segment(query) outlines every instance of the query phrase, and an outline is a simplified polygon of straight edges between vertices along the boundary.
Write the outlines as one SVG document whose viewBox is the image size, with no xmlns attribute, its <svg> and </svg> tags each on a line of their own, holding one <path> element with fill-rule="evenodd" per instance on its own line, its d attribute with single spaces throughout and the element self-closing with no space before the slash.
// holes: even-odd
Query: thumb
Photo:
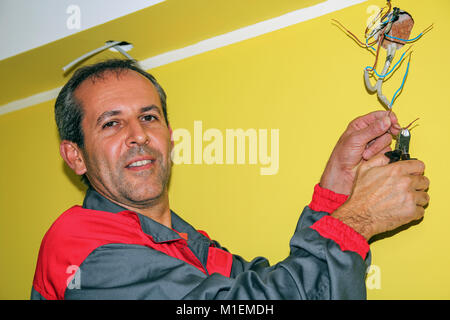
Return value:
<svg viewBox="0 0 450 320">
<path fill-rule="evenodd" d="M 362 163 L 359 169 L 361 173 L 367 171 L 372 168 L 377 167 L 381 167 L 386 165 L 389 164 L 390 159 L 386 156 L 385 155 L 380 153 L 369 160 Z"/>
<path fill-rule="evenodd" d="M 367 145 L 371 141 L 384 134 L 387 132 L 391 125 L 391 119 L 387 116 L 375 121 L 365 128 L 355 133 L 354 138 L 360 145 Z"/>
</svg>

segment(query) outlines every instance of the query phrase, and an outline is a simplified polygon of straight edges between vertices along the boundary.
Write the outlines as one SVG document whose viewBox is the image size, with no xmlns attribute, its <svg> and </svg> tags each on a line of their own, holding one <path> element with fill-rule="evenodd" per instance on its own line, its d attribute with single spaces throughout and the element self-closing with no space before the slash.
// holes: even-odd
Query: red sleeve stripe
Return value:
<svg viewBox="0 0 450 320">
<path fill-rule="evenodd" d="M 317 231 L 322 237 L 335 241 L 340 247 L 341 251 L 352 251 L 358 253 L 364 260 L 369 250 L 369 245 L 364 237 L 350 227 L 339 220 L 331 216 L 327 215 L 322 218 L 316 222 L 311 226 L 312 229 Z"/>
<path fill-rule="evenodd" d="M 348 195 L 340 194 L 334 192 L 330 190 L 323 188 L 318 184 L 315 185 L 312 200 L 309 206 L 312 210 L 326 212 L 331 214 L 339 207 L 348 199 Z"/>
<path fill-rule="evenodd" d="M 340 247 L 342 251 L 352 251 L 358 253 L 364 260 L 370 248 L 365 238 L 353 229 L 339 220 L 331 216 L 325 216 L 311 226 L 312 229 L 317 231 L 322 237 L 335 241 Z M 323 189 L 318 183 L 314 188 L 314 192 L 312 200 L 309 206 L 314 211 L 326 212 L 331 214 L 338 208 L 348 199 L 348 195 L 339 194 L 324 188 Z"/>
</svg>

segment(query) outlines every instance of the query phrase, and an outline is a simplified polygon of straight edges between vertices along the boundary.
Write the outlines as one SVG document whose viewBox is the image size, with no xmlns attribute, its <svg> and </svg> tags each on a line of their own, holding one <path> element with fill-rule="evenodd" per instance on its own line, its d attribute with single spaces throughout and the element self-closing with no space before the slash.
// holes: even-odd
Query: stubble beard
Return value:
<svg viewBox="0 0 450 320">
<path fill-rule="evenodd" d="M 101 160 L 95 165 L 87 153 L 83 152 L 86 160 L 86 165 L 91 168 L 98 168 L 90 172 L 94 172 L 99 170 L 105 172 L 93 175 L 87 174 L 89 180 L 93 188 L 98 192 L 119 205 L 144 209 L 155 205 L 167 199 L 168 186 L 171 174 L 172 161 L 169 155 L 165 160 L 161 152 L 147 146 L 140 146 L 131 149 L 117 161 L 115 167 L 111 168 L 106 162 Z M 148 155 L 155 159 L 151 169 L 140 172 L 130 172 L 125 167 L 130 160 L 139 155 Z M 134 174 L 134 178 L 129 176 Z"/>
<path fill-rule="evenodd" d="M 131 150 L 124 158 L 129 159 L 138 155 L 149 155 L 155 158 L 152 168 L 141 172 L 132 172 L 130 173 L 138 177 L 138 179 L 129 179 L 130 172 L 125 169 L 122 161 L 118 161 L 121 165 L 117 178 L 117 190 L 120 196 L 132 206 L 145 208 L 164 200 L 167 195 L 168 184 L 171 176 L 171 161 L 170 156 L 165 160 L 162 154 L 158 151 L 145 146 L 141 146 Z"/>
</svg>

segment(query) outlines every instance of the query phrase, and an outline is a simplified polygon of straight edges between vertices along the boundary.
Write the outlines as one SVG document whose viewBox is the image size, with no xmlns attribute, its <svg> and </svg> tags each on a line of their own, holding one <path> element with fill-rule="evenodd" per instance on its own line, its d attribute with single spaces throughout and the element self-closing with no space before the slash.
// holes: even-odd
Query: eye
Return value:
<svg viewBox="0 0 450 320">
<path fill-rule="evenodd" d="M 144 121 L 151 121 L 159 119 L 156 116 L 152 115 L 145 115 L 140 118 Z"/>
<path fill-rule="evenodd" d="M 106 123 L 102 126 L 102 129 L 106 129 L 107 128 L 112 127 L 118 124 L 118 122 L 116 121 L 110 121 Z"/>
</svg>

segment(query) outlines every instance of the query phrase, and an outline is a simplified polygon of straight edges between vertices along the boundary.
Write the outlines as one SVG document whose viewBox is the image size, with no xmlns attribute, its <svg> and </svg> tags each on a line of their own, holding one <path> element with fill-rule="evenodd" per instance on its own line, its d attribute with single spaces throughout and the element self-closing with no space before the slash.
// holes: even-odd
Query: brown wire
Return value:
<svg viewBox="0 0 450 320">
<path fill-rule="evenodd" d="M 380 20 L 382 22 L 387 16 L 391 11 L 391 0 L 387 0 L 387 3 L 389 7 L 388 6 L 388 11 L 386 13 Z"/>
<path fill-rule="evenodd" d="M 387 24 L 386 27 L 381 31 L 380 32 L 380 38 L 376 41 L 378 41 L 378 47 L 376 51 L 376 55 L 374 64 L 372 68 L 373 71 L 376 67 L 378 59 L 379 54 L 379 50 L 383 40 L 384 40 L 385 36 L 384 36 L 386 28 L 389 26 Z M 426 28 L 422 33 L 423 34 L 430 31 L 434 26 L 434 24 L 432 24 Z M 389 41 L 396 43 L 405 44 L 403 43 L 393 40 L 390 39 Z M 413 45 L 407 49 L 406 52 L 410 50 L 411 49 Z M 368 45 L 373 45 L 375 42 L 371 43 Z"/>
<path fill-rule="evenodd" d="M 428 32 L 432 30 L 434 26 L 434 23 L 433 23 L 425 29 L 422 33 L 422 35 L 423 35 Z"/>
<path fill-rule="evenodd" d="M 391 11 L 391 6 L 392 8 L 390 0 L 387 1 L 388 6 L 388 10 L 383 16 L 380 20 L 381 23 L 387 16 Z M 376 40 L 370 43 L 367 44 L 370 46 L 371 46 L 375 44 L 379 40 Z M 383 32 L 385 30 L 384 28 Z M 383 33 L 384 35 L 384 32 Z"/>
<path fill-rule="evenodd" d="M 383 7 L 379 12 L 376 17 L 372 20 L 370 24 L 371 24 L 372 27 L 373 23 L 373 22 L 377 20 L 383 11 L 386 7 Z M 369 26 L 367 26 L 365 30 L 365 36 L 367 39 L 367 33 L 369 29 Z"/>
<path fill-rule="evenodd" d="M 376 70 L 375 69 L 377 65 L 379 54 L 380 48 L 384 39 L 384 30 L 385 30 L 387 26 L 380 32 L 380 37 L 378 41 L 378 47 L 376 51 L 375 61 L 373 66 L 372 69 L 372 70 Z"/>
<path fill-rule="evenodd" d="M 381 17 L 380 22 L 381 22 L 387 17 L 390 12 L 391 14 L 391 7 L 392 9 L 391 0 L 387 0 L 388 10 L 384 15 L 385 16 Z M 368 44 L 369 46 L 373 46 L 378 40 L 376 40 Z M 385 6 L 383 9 L 386 8 Z"/>
<path fill-rule="evenodd" d="M 359 40 L 357 36 L 355 35 L 341 24 L 338 20 L 334 19 L 330 19 L 333 21 L 337 23 L 348 33 L 353 37 L 353 39 L 357 41 L 361 46 L 366 47 L 366 44 Z"/>
<path fill-rule="evenodd" d="M 407 126 L 402 129 L 407 129 L 415 122 L 421 118 L 418 118 L 413 121 Z"/>
</svg>

